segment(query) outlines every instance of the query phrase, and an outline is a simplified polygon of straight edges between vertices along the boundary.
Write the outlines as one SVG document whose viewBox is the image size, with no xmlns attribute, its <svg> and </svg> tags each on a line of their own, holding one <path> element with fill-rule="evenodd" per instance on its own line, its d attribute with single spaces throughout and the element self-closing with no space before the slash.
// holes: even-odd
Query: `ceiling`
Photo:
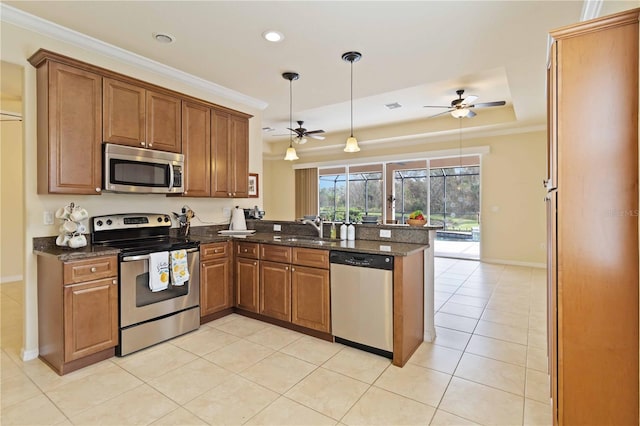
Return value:
<svg viewBox="0 0 640 426">
<path fill-rule="evenodd" d="M 308 129 L 324 129 L 328 135 L 348 133 L 350 64 L 340 58 L 345 51 L 358 50 L 363 58 L 354 65 L 354 124 L 356 137 L 359 129 L 403 122 L 424 122 L 428 132 L 429 122 L 448 121 L 457 129 L 456 120 L 448 116 L 426 120 L 440 110 L 423 108 L 423 105 L 449 105 L 459 87 L 479 97 L 478 102 L 505 100 L 511 114 L 493 114 L 521 125 L 546 122 L 545 69 L 548 31 L 579 21 L 583 5 L 581 1 L 309 1 L 79 1 L 2 1 L 8 5 L 233 90 L 266 103 L 262 126 L 276 129 L 263 135 L 266 142 L 288 140 L 289 112 L 289 82 L 280 76 L 285 71 L 297 71 L 301 78 L 293 83 L 293 121 L 304 120 Z M 269 43 L 260 36 L 267 29 L 279 30 L 286 38 L 280 43 Z M 176 38 L 173 44 L 159 44 L 151 35 L 158 32 L 168 32 Z M 468 120 L 468 127 L 483 114 L 491 115 L 488 109 L 476 111 L 479 116 Z M 402 104 L 401 108 L 390 110 L 383 105 L 395 102 Z"/>
</svg>

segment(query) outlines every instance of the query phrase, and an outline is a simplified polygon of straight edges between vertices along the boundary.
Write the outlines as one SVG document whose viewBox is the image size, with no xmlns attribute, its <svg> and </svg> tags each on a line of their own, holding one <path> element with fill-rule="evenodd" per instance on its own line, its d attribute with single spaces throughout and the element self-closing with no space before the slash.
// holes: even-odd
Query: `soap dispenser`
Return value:
<svg viewBox="0 0 640 426">
<path fill-rule="evenodd" d="M 334 222 L 331 223 L 330 233 L 330 237 L 331 239 L 335 239 L 336 237 L 336 227 Z"/>
<path fill-rule="evenodd" d="M 353 223 L 350 223 L 347 228 L 347 239 L 351 241 L 355 240 L 355 225 L 354 227 Z"/>
<path fill-rule="evenodd" d="M 343 222 L 341 226 L 340 227 L 340 239 L 343 240 L 347 240 L 348 235 L 347 234 L 347 225 Z"/>
</svg>

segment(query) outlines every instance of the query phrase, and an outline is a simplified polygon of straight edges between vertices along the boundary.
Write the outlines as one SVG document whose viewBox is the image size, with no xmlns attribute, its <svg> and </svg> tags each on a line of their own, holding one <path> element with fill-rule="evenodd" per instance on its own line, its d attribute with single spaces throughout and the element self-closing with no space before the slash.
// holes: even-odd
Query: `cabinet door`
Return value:
<svg viewBox="0 0 640 426">
<path fill-rule="evenodd" d="M 102 79 L 99 75 L 61 64 L 50 62 L 47 76 L 47 67 L 41 67 L 38 72 L 38 80 L 39 92 L 48 93 L 48 96 L 39 96 L 38 111 L 40 115 L 38 134 L 38 193 L 99 194 L 101 186 L 101 121 L 100 112 L 102 100 Z"/>
<path fill-rule="evenodd" d="M 181 136 L 181 100 L 175 97 L 150 91 L 146 92 L 146 122 L 147 148 L 164 151 L 181 153 L 182 149 Z"/>
<path fill-rule="evenodd" d="M 236 307 L 257 313 L 259 309 L 259 260 L 243 258 L 237 258 L 236 263 Z"/>
<path fill-rule="evenodd" d="M 248 177 L 249 173 L 248 166 L 248 160 L 249 156 L 248 149 L 249 145 L 248 132 L 248 118 L 232 116 L 231 119 L 230 145 L 230 150 L 232 154 L 231 159 L 231 174 L 230 178 L 233 183 L 233 197 L 238 198 L 248 198 Z"/>
<path fill-rule="evenodd" d="M 111 79 L 105 78 L 103 85 L 103 141 L 112 143 L 140 147 L 146 147 L 145 122 L 145 97 L 146 93 L 145 89 L 137 86 Z"/>
<path fill-rule="evenodd" d="M 267 316 L 285 321 L 291 321 L 291 278 L 290 265 L 281 263 L 262 261 L 260 267 L 260 308 L 259 313 Z"/>
<path fill-rule="evenodd" d="M 118 291 L 116 278 L 109 278 L 101 280 L 93 281 L 80 284 L 69 285 L 64 287 L 64 333 L 65 363 L 115 346 L 118 342 Z"/>
<path fill-rule="evenodd" d="M 210 158 L 211 150 L 211 115 L 210 110 L 207 106 L 188 102 L 183 102 L 182 109 L 182 146 L 184 157 L 185 187 L 184 196 L 197 197 L 209 197 L 211 194 L 211 162 Z"/>
<path fill-rule="evenodd" d="M 231 164 L 229 147 L 229 138 L 230 116 L 228 113 L 217 111 L 212 111 L 212 146 L 211 144 L 212 165 L 211 175 L 212 179 L 212 197 L 232 197 L 232 183 L 230 180 L 230 164 Z"/>
<path fill-rule="evenodd" d="M 292 322 L 298 325 L 324 332 L 330 332 L 330 291 L 329 270 L 298 266 L 292 266 L 292 267 Z"/>
<path fill-rule="evenodd" d="M 233 305 L 233 297 L 231 285 L 231 262 L 229 258 L 223 258 L 207 261 L 201 263 L 200 284 L 200 293 L 201 317 L 218 312 Z"/>
</svg>

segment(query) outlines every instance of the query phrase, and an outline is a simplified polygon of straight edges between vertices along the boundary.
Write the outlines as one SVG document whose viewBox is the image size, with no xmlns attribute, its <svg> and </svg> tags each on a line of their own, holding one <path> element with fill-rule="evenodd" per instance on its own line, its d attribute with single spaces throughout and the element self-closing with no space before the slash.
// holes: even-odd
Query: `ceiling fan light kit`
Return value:
<svg viewBox="0 0 640 426">
<path fill-rule="evenodd" d="M 502 106 L 507 103 L 504 101 L 499 101 L 480 103 L 474 103 L 478 98 L 478 96 L 470 95 L 465 98 L 461 97 L 464 93 L 464 89 L 458 89 L 456 92 L 459 98 L 452 100 L 450 106 L 440 106 L 426 105 L 425 108 L 446 108 L 447 110 L 431 116 L 427 118 L 433 118 L 449 113 L 455 118 L 471 118 L 477 115 L 471 108 L 484 108 L 489 107 Z"/>
<path fill-rule="evenodd" d="M 351 119 L 351 128 L 350 137 L 347 139 L 344 150 L 346 152 L 356 152 L 360 151 L 357 140 L 353 135 L 353 63 L 359 61 L 362 57 L 361 53 L 354 51 L 343 53 L 342 58 L 343 60 L 349 62 L 351 66 L 350 95 Z"/>
</svg>

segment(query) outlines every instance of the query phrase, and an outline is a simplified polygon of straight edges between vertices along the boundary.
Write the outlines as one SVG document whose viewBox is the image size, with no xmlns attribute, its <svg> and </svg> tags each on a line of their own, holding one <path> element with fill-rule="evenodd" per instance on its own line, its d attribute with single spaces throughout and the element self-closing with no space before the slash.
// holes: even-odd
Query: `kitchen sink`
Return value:
<svg viewBox="0 0 640 426">
<path fill-rule="evenodd" d="M 289 237 L 281 237 L 279 241 L 286 242 L 298 242 L 307 244 L 320 245 L 320 246 L 325 245 L 329 245 L 337 240 L 326 239 L 322 239 L 318 237 L 306 236 L 291 236 Z"/>
</svg>

